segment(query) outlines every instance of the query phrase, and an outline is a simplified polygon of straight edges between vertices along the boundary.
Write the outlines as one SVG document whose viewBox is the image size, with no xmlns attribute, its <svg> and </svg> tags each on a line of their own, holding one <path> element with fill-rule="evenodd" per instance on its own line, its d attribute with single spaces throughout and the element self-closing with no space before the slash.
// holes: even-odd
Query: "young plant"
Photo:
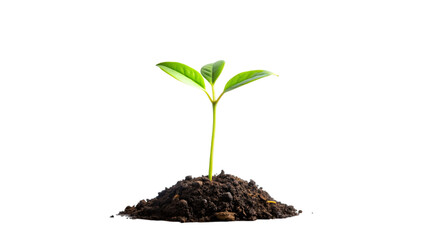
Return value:
<svg viewBox="0 0 426 240">
<path fill-rule="evenodd" d="M 268 71 L 262 70 L 255 70 L 243 72 L 236 75 L 228 81 L 222 93 L 216 98 L 214 86 L 215 83 L 222 71 L 225 63 L 222 59 L 214 63 L 207 64 L 201 68 L 201 74 L 197 71 L 190 67 L 181 63 L 175 62 L 163 62 L 156 65 L 162 69 L 163 71 L 180 81 L 187 84 L 200 89 L 205 92 L 212 104 L 213 112 L 213 121 L 210 156 L 209 167 L 209 179 L 212 180 L 213 162 L 213 156 L 216 121 L 216 107 L 219 101 L 225 93 L 235 89 L 246 84 L 267 76 L 274 75 L 279 76 Z M 212 88 L 212 97 L 206 90 L 203 77 L 209 82 Z"/>
</svg>

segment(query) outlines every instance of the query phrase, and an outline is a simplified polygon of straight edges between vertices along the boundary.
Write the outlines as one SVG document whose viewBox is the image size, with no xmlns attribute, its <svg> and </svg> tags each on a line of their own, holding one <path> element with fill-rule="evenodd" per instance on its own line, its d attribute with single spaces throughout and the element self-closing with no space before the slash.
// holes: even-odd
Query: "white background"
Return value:
<svg viewBox="0 0 426 240">
<path fill-rule="evenodd" d="M 426 70 L 426 8 L 423 1 L 215 1 L 1 1 L 0 6 L 0 239 L 143 239 L 147 237 L 162 239 L 369 239 L 425 239 L 424 220 L 426 212 L 424 188 L 426 151 Z M 247 180 L 253 179 L 276 199 L 305 211 L 301 216 L 281 220 L 225 223 L 187 224 L 133 220 L 110 216 L 143 199 L 155 197 L 158 192 L 188 175 L 198 176 L 207 174 L 211 131 L 211 105 L 203 92 L 176 81 L 154 65 L 161 61 L 179 61 L 196 69 L 220 59 L 227 61 L 224 70 L 216 85 L 218 93 L 232 76 L 246 70 L 265 69 L 281 75 L 263 79 L 225 94 L 218 106 L 214 172 L 225 171 Z"/>
</svg>

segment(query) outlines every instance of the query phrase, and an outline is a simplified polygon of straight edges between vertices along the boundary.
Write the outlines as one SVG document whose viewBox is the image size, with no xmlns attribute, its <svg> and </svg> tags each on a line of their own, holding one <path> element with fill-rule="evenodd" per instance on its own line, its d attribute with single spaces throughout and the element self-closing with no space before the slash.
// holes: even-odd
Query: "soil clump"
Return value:
<svg viewBox="0 0 426 240">
<path fill-rule="evenodd" d="M 230 174 L 225 174 L 223 170 L 219 175 L 215 175 L 211 181 L 205 176 L 194 178 L 188 176 L 171 187 L 159 192 L 157 197 L 149 200 L 141 200 L 136 206 L 127 206 L 119 215 L 127 216 L 134 219 L 165 220 L 169 221 L 192 222 L 228 221 L 284 218 L 298 215 L 303 211 L 297 210 L 292 206 L 285 204 L 275 200 L 252 180 L 248 182 Z"/>
</svg>

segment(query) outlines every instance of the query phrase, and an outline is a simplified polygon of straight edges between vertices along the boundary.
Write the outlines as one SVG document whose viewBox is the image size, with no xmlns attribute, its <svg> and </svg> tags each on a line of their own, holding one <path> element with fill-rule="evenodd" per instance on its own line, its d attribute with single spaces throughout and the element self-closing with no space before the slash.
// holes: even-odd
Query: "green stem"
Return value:
<svg viewBox="0 0 426 240">
<path fill-rule="evenodd" d="M 219 101 L 225 92 L 221 92 L 223 93 L 217 98 L 218 99 L 214 101 L 218 102 Z"/>
<path fill-rule="evenodd" d="M 207 95 L 210 101 L 213 102 L 213 99 L 210 96 L 207 91 L 204 90 L 205 93 L 206 93 L 207 96 Z M 214 98 L 214 95 L 213 95 L 213 98 Z M 214 93 L 213 94 L 214 94 Z"/>
<path fill-rule="evenodd" d="M 213 110 L 213 125 L 212 130 L 211 149 L 210 153 L 209 172 L 209 178 L 210 182 L 212 180 L 213 162 L 214 141 L 215 135 L 216 116 L 216 108 L 217 102 L 215 98 L 215 95 L 214 86 L 212 83 L 212 99 L 211 99 Z"/>
<path fill-rule="evenodd" d="M 213 162 L 213 158 L 214 142 L 215 134 L 216 116 L 216 108 L 217 102 L 212 102 L 213 112 L 213 124 L 212 131 L 211 148 L 210 156 L 209 169 L 209 180 L 212 180 Z"/>
</svg>

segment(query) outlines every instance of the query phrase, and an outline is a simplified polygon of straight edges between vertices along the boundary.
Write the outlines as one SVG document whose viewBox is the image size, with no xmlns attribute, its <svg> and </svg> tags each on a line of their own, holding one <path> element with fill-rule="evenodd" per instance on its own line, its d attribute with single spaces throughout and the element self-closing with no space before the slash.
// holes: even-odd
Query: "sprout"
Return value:
<svg viewBox="0 0 426 240">
<path fill-rule="evenodd" d="M 212 104 L 213 110 L 213 122 L 211 144 L 209 167 L 209 179 L 212 180 L 213 162 L 213 157 L 216 121 L 216 108 L 217 104 L 224 94 L 246 84 L 267 76 L 276 75 L 266 70 L 255 70 L 243 72 L 236 75 L 228 81 L 222 93 L 216 99 L 214 84 L 221 73 L 225 64 L 226 63 L 222 60 L 205 65 L 201 69 L 201 73 L 186 65 L 176 62 L 163 62 L 156 65 L 162 69 L 162 70 L 179 81 L 200 89 L 206 93 Z M 206 91 L 203 77 L 209 82 L 212 88 L 212 96 Z"/>
</svg>

